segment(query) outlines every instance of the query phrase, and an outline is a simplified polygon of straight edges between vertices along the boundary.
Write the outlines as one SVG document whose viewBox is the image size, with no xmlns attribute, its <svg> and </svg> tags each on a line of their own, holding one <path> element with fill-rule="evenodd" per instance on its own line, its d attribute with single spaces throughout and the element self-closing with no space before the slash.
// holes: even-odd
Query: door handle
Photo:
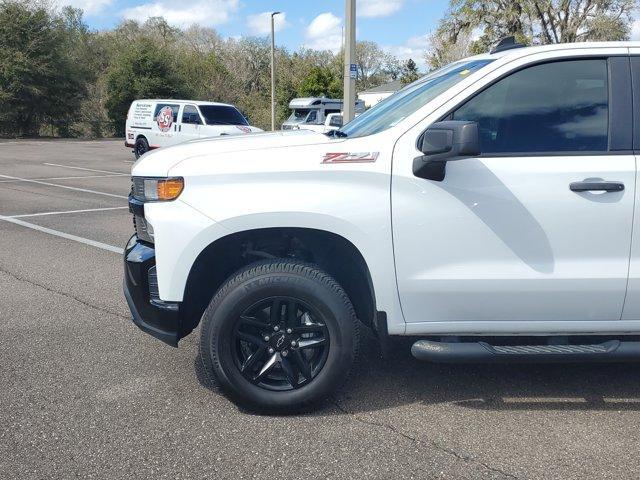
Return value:
<svg viewBox="0 0 640 480">
<path fill-rule="evenodd" d="M 615 192 L 624 190 L 624 185 L 622 182 L 610 181 L 585 181 L 581 182 L 572 182 L 569 187 L 571 191 L 578 192 L 592 191 L 596 191 Z"/>
</svg>

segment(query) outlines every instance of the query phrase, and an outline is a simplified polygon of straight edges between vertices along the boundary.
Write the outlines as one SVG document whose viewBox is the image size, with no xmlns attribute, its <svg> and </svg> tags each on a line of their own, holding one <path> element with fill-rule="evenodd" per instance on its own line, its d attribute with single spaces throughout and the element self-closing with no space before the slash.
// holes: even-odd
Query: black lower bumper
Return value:
<svg viewBox="0 0 640 480">
<path fill-rule="evenodd" d="M 155 266 L 155 252 L 153 248 L 138 241 L 135 235 L 129 240 L 124 253 L 124 280 L 123 285 L 125 298 L 131 311 L 134 323 L 142 330 L 172 346 L 177 347 L 180 336 L 180 303 L 164 302 L 151 296 L 149 281 L 149 270 Z"/>
</svg>

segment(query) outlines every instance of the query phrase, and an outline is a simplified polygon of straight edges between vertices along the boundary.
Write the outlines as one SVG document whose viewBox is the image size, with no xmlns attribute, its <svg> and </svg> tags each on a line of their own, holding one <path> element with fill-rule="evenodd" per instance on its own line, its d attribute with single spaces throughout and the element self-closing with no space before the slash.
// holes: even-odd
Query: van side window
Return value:
<svg viewBox="0 0 640 480">
<path fill-rule="evenodd" d="M 173 123 L 177 122 L 178 114 L 180 105 L 162 103 L 158 103 L 156 106 L 154 114 L 154 119 L 157 118 L 158 114 L 162 108 L 167 107 L 167 106 L 172 108 L 173 114 Z"/>
<path fill-rule="evenodd" d="M 331 116 L 330 125 L 330 126 L 335 127 L 341 127 L 343 122 L 342 115 L 336 115 L 332 117 Z"/>
<path fill-rule="evenodd" d="M 185 105 L 183 112 L 182 119 L 182 123 L 191 124 L 195 124 L 199 125 L 203 123 L 202 122 L 200 116 L 196 107 L 192 105 Z"/>
<path fill-rule="evenodd" d="M 607 61 L 602 58 L 553 62 L 532 66 L 514 73 L 490 86 L 453 112 L 453 120 L 475 121 L 479 124 L 481 150 L 483 154 L 501 153 L 580 152 L 599 152 L 608 150 L 608 80 Z"/>
</svg>

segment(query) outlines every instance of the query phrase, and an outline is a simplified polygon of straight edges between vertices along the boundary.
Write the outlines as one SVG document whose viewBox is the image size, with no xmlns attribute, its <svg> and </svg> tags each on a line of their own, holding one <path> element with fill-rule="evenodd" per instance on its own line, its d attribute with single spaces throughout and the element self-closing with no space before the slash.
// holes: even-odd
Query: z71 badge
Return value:
<svg viewBox="0 0 640 480">
<path fill-rule="evenodd" d="M 375 162 L 380 152 L 359 152 L 355 153 L 343 152 L 336 153 L 327 153 L 324 155 L 322 163 L 325 164 L 348 163 L 370 163 Z"/>
</svg>

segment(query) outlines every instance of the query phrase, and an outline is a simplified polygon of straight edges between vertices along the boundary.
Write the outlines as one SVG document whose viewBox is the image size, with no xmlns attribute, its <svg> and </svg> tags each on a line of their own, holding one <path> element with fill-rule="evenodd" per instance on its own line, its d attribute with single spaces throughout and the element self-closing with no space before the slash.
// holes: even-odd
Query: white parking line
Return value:
<svg viewBox="0 0 640 480">
<path fill-rule="evenodd" d="M 55 177 L 38 178 L 30 179 L 28 180 L 36 180 L 40 181 L 45 180 L 65 180 L 82 179 L 105 178 L 112 178 L 124 176 L 130 176 L 127 174 L 105 174 L 103 175 L 97 175 L 77 176 Z M 19 183 L 25 180 L 0 180 L 0 183 Z"/>
<path fill-rule="evenodd" d="M 59 237 L 74 241 L 105 250 L 120 254 L 124 253 L 124 249 L 89 239 L 51 229 L 30 223 L 14 218 L 4 216 L 0 216 L 0 221 L 4 221 L 22 226 L 28 228 Z"/>
<path fill-rule="evenodd" d="M 96 212 L 116 210 L 124 209 L 128 209 L 130 207 L 125 206 L 121 207 L 110 207 L 90 209 L 73 210 L 63 211 L 44 212 L 40 213 L 27 214 L 23 214 L 6 216 L 5 218 L 19 218 L 30 217 L 43 216 L 54 215 L 69 214 L 91 212 Z"/>
<path fill-rule="evenodd" d="M 6 175 L 0 175 L 0 178 L 4 178 L 16 180 L 21 180 L 25 182 L 38 184 L 66 189 L 83 192 L 106 196 L 117 198 L 127 199 L 128 197 L 126 196 L 114 194 L 87 189 L 62 185 L 36 180 L 27 179 L 19 177 L 15 177 Z"/>
<path fill-rule="evenodd" d="M 43 165 L 52 166 L 71 169 L 87 171 L 95 172 L 100 173 L 107 173 L 121 175 L 125 176 L 129 176 L 131 174 L 127 173 L 120 172 L 101 170 L 88 168 L 72 166 L 68 165 L 49 163 L 43 163 Z"/>
</svg>

